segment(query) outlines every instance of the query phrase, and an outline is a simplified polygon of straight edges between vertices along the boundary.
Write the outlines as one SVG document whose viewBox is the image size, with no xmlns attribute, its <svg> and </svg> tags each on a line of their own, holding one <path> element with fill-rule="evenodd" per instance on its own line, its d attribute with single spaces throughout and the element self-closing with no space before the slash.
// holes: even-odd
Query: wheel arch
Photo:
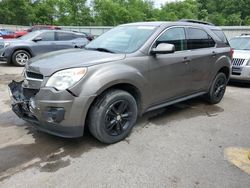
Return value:
<svg viewBox="0 0 250 188">
<path fill-rule="evenodd" d="M 224 73 L 226 76 L 228 80 L 230 77 L 230 68 L 226 67 L 228 66 L 224 66 L 220 68 L 218 72 L 219 73 Z"/>
<path fill-rule="evenodd" d="M 111 90 L 120 90 L 128 92 L 131 96 L 133 96 L 136 101 L 138 109 L 138 114 L 139 116 L 142 115 L 142 96 L 141 92 L 138 87 L 130 83 L 126 83 L 125 82 L 121 83 L 117 83 L 112 85 L 107 86 L 109 87 L 104 87 L 98 91 L 98 95 L 93 99 L 88 108 L 85 120 L 84 126 L 84 130 L 86 130 L 87 129 L 89 125 L 88 120 L 89 122 L 89 116 L 90 110 L 93 105 L 99 98 L 99 97 L 103 95 L 107 92 Z"/>
<path fill-rule="evenodd" d="M 29 56 L 33 57 L 33 54 L 31 49 L 27 47 L 20 47 L 13 49 L 13 50 L 11 54 L 11 58 L 13 54 L 17 51 L 22 50 L 26 51 L 31 55 Z"/>
</svg>

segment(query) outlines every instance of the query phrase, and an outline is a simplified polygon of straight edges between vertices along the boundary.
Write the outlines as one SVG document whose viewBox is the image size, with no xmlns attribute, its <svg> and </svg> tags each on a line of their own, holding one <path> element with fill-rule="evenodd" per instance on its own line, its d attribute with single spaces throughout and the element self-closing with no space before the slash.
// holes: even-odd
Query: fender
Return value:
<svg viewBox="0 0 250 188">
<path fill-rule="evenodd" d="M 100 67 L 100 64 L 96 70 L 96 66 L 89 67 L 87 74 L 77 85 L 77 87 L 70 88 L 71 92 L 80 97 L 89 96 L 98 96 L 107 89 L 118 84 L 129 84 L 133 86 L 138 89 L 141 95 L 141 102 L 144 103 L 149 96 L 150 92 L 150 87 L 148 79 L 143 76 L 140 71 L 136 69 L 121 62 L 116 62 L 112 63 L 105 64 Z"/>
<path fill-rule="evenodd" d="M 212 83 L 217 74 L 222 68 L 227 67 L 229 71 L 229 74 L 228 79 L 229 79 L 231 72 L 232 67 L 231 62 L 231 58 L 230 60 L 229 55 L 224 55 L 219 58 L 217 60 L 214 65 L 214 71 L 212 73 L 211 79 L 209 83 L 210 83 L 209 85 L 210 87 Z"/>
<path fill-rule="evenodd" d="M 32 58 L 34 55 L 31 49 L 32 48 L 30 48 L 26 46 L 16 46 L 10 47 L 12 46 L 8 47 L 5 49 L 5 53 L 6 55 L 5 56 L 9 58 L 10 58 L 15 51 L 20 50 L 25 50 L 29 52 Z"/>
</svg>

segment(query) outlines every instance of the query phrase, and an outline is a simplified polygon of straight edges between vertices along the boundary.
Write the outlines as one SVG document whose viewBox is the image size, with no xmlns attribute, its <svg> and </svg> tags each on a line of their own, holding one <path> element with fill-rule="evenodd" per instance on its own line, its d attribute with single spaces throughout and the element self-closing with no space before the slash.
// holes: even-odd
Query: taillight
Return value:
<svg viewBox="0 0 250 188">
<path fill-rule="evenodd" d="M 233 59 L 234 49 L 232 48 L 230 48 L 230 55 L 229 53 L 231 60 Z"/>
</svg>

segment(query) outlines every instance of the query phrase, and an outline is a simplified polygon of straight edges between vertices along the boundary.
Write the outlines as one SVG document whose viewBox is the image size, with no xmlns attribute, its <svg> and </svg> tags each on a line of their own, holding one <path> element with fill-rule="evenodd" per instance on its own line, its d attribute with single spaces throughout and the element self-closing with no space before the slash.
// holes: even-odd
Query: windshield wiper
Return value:
<svg viewBox="0 0 250 188">
<path fill-rule="evenodd" d="M 84 49 L 90 50 L 94 50 L 98 51 L 111 53 L 115 53 L 115 52 L 106 48 L 86 48 Z"/>
</svg>

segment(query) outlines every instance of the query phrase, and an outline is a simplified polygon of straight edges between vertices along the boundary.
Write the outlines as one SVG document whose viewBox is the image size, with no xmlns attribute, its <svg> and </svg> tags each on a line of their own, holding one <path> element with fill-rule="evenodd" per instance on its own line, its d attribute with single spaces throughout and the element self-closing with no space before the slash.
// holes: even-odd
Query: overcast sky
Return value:
<svg viewBox="0 0 250 188">
<path fill-rule="evenodd" d="M 172 2 L 177 0 L 152 0 L 155 2 L 155 6 L 158 7 L 162 6 L 161 5 L 161 4 L 165 4 L 167 2 Z"/>
</svg>

